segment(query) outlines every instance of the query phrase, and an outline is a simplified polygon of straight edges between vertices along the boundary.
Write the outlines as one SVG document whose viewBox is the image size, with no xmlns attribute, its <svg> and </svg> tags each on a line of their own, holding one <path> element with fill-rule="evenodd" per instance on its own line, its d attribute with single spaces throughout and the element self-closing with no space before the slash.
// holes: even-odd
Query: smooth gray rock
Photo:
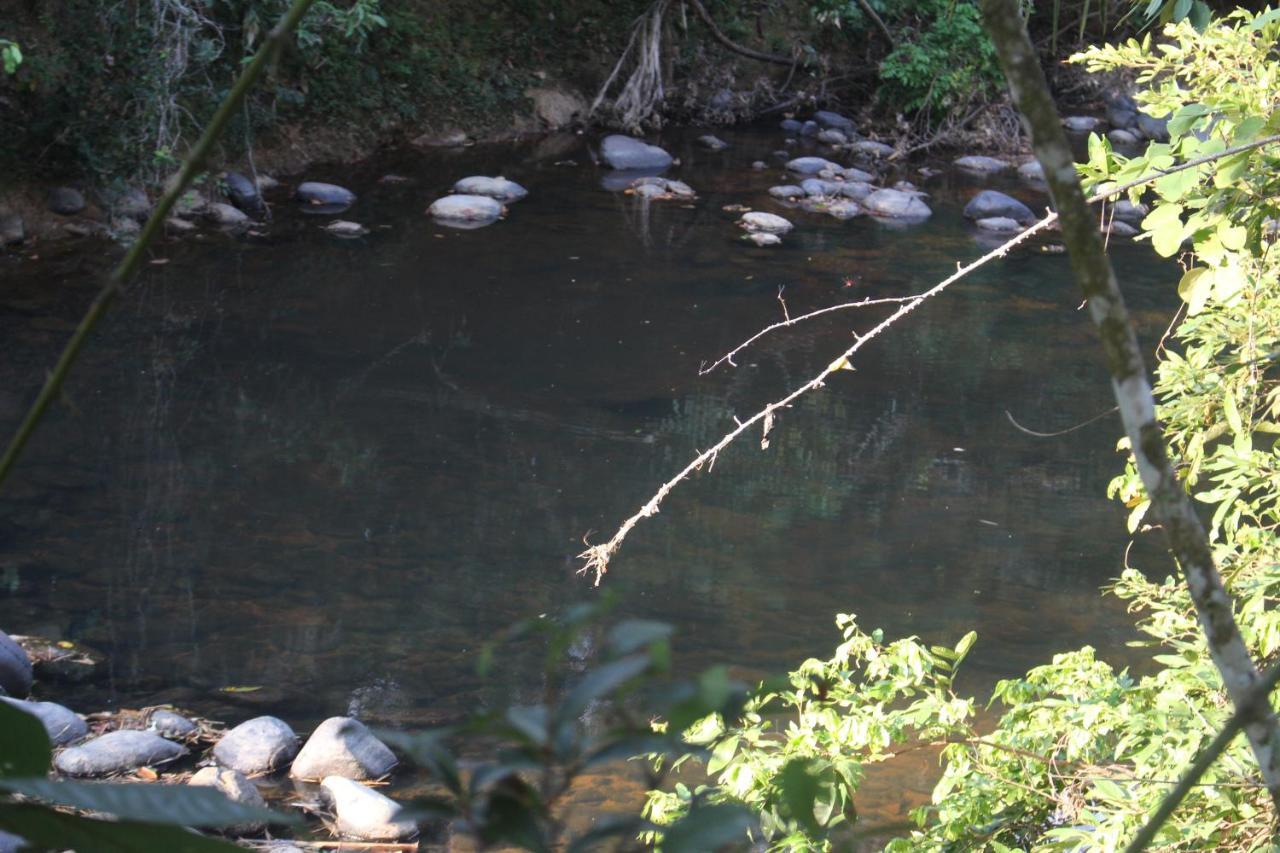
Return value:
<svg viewBox="0 0 1280 853">
<path fill-rule="evenodd" d="M 160 709 L 151 713 L 148 722 L 148 729 L 155 732 L 165 738 L 181 740 L 191 737 L 198 732 L 198 726 L 194 722 L 182 715 L 166 709 Z"/>
<path fill-rule="evenodd" d="M 793 224 L 783 217 L 761 211 L 753 211 L 744 214 L 739 220 L 739 225 L 749 232 L 761 232 L 781 235 L 787 233 L 793 229 Z"/>
<path fill-rule="evenodd" d="M 768 166 L 765 162 L 760 160 L 752 161 L 751 168 L 756 171 L 762 171 L 768 168 Z"/>
<path fill-rule="evenodd" d="M 932 211 L 926 204 L 913 194 L 891 189 L 880 189 L 865 197 L 861 202 L 863 207 L 873 215 L 891 219 L 922 220 L 931 216 Z"/>
<path fill-rule="evenodd" d="M 349 717 L 332 717 L 320 724 L 300 750 L 290 770 L 291 777 L 303 779 L 322 779 L 332 775 L 356 780 L 379 778 L 389 773 L 398 763 L 394 754 L 359 721 Z"/>
<path fill-rule="evenodd" d="M 1136 204 L 1123 197 L 1113 205 L 1112 212 L 1115 219 L 1131 223 L 1140 223 L 1150 212 L 1148 207 L 1140 203 Z"/>
<path fill-rule="evenodd" d="M 779 185 L 771 187 L 768 191 L 770 196 L 783 200 L 794 200 L 805 196 L 805 191 L 800 186 L 792 185 Z"/>
<path fill-rule="evenodd" d="M 843 188 L 843 183 L 834 181 L 823 180 L 818 178 L 806 178 L 800 185 L 806 196 L 813 197 L 821 197 L 839 195 Z"/>
<path fill-rule="evenodd" d="M 105 734 L 59 753 L 54 760 L 54 766 L 57 771 L 69 776 L 103 776 L 130 771 L 140 767 L 157 765 L 172 761 L 187 754 L 186 749 L 151 732 L 131 730 L 120 730 Z"/>
<path fill-rule="evenodd" d="M 839 171 L 845 181 L 871 183 L 876 182 L 876 176 L 861 169 L 850 167 Z"/>
<path fill-rule="evenodd" d="M 1008 170 L 1010 166 L 1009 162 L 996 158 L 977 155 L 959 157 L 953 162 L 956 167 L 971 173 L 983 175 L 995 174 Z"/>
<path fill-rule="evenodd" d="M 877 159 L 882 159 L 889 156 L 894 152 L 894 148 L 887 144 L 881 142 L 870 140 L 862 140 L 849 145 L 849 150 L 856 154 L 866 158 Z"/>
<path fill-rule="evenodd" d="M 1045 179 L 1042 165 L 1038 160 L 1030 160 L 1020 165 L 1017 170 L 1019 176 L 1024 180 L 1034 183 L 1043 183 Z"/>
<path fill-rule="evenodd" d="M 295 197 L 305 205 L 332 213 L 341 212 L 355 203 L 357 196 L 352 191 L 340 186 L 322 182 L 314 182 L 308 181 L 299 185 L 295 191 Z"/>
<path fill-rule="evenodd" d="M 504 203 L 518 201 L 529 195 L 527 189 L 515 182 L 502 177 L 472 176 L 457 181 L 452 188 L 453 194 L 487 196 Z"/>
<path fill-rule="evenodd" d="M 986 231 L 1001 233 L 1019 232 L 1023 230 L 1022 225 L 1015 220 L 1007 217 L 990 217 L 978 219 L 974 224 L 980 229 Z"/>
<path fill-rule="evenodd" d="M 247 806 L 261 808 L 267 807 L 264 799 L 254 784 L 240 772 L 233 769 L 209 766 L 200 769 L 186 783 L 191 786 L 213 788 L 234 802 Z M 251 822 L 227 827 L 222 831 L 227 835 L 236 836 L 256 835 L 266 827 L 265 822 Z"/>
<path fill-rule="evenodd" d="M 781 238 L 776 234 L 765 232 L 754 232 L 743 235 L 743 239 L 759 247 L 772 246 L 781 244 Z"/>
<path fill-rule="evenodd" d="M 780 124 L 781 129 L 786 133 L 794 135 L 799 134 L 803 126 L 802 122 L 794 119 L 784 119 Z"/>
<path fill-rule="evenodd" d="M 283 721 L 271 716 L 262 716 L 247 721 L 227 732 L 213 749 L 213 757 L 222 766 L 237 770 L 249 776 L 272 772 L 290 762 L 298 752 L 297 737 L 293 730 Z"/>
<path fill-rule="evenodd" d="M 383 795 L 352 780 L 335 776 L 324 778 L 321 784 L 333 806 L 336 817 L 336 829 L 341 837 L 363 841 L 403 841 L 416 835 L 418 831 L 415 821 L 401 816 L 404 809 L 400 804 Z"/>
<path fill-rule="evenodd" d="M 1160 142 L 1168 142 L 1170 138 L 1168 127 L 1168 117 L 1157 118 L 1140 112 L 1137 118 L 1137 128 L 1140 134 L 1150 140 Z"/>
<path fill-rule="evenodd" d="M 673 161 L 672 156 L 662 148 L 633 137 L 616 134 L 605 137 L 601 144 L 600 153 L 603 160 L 611 168 L 617 170 L 660 170 L 669 167 Z"/>
<path fill-rule="evenodd" d="M 1035 221 L 1035 214 L 1023 203 L 1003 193 L 993 190 L 983 190 L 973 197 L 964 208 L 964 217 L 975 220 L 996 217 L 1003 217 L 1013 219 L 1023 224 L 1028 224 Z"/>
<path fill-rule="evenodd" d="M 48 210 L 61 215 L 75 215 L 83 211 L 87 205 L 83 195 L 76 189 L 68 187 L 55 187 L 49 191 L 46 202 Z"/>
<path fill-rule="evenodd" d="M 24 221 L 19 214 L 0 210 L 0 246 L 4 246 L 22 243 L 26 238 Z"/>
<path fill-rule="evenodd" d="M 806 120 L 802 125 L 800 132 L 801 136 L 814 137 L 821 131 L 821 126 L 816 122 L 812 120 Z"/>
<path fill-rule="evenodd" d="M 266 209 L 257 184 L 245 175 L 232 171 L 223 173 L 223 179 L 228 197 L 234 206 L 256 220 L 265 216 Z"/>
<path fill-rule="evenodd" d="M 1129 223 L 1121 220 L 1113 220 L 1110 224 L 1109 229 L 1103 228 L 1105 234 L 1108 230 L 1112 236 L 1123 237 L 1129 237 L 1136 236 L 1140 231 Z"/>
<path fill-rule="evenodd" d="M 1107 137 L 1114 145 L 1123 146 L 1135 146 L 1139 144 L 1140 140 L 1137 134 L 1128 129 L 1121 128 L 1117 128 L 1107 132 Z"/>
<path fill-rule="evenodd" d="M 861 207 L 855 202 L 851 200 L 838 198 L 828 200 L 824 212 L 828 215 L 839 220 L 846 220 L 851 219 L 859 215 L 863 212 Z"/>
<path fill-rule="evenodd" d="M 841 189 L 841 195 L 854 201 L 860 202 L 868 196 L 875 192 L 876 188 L 871 183 L 860 181 L 850 181 L 844 183 Z"/>
<path fill-rule="evenodd" d="M 843 169 L 837 164 L 824 158 L 807 156 L 793 159 L 788 161 L 785 168 L 791 172 L 803 175 L 813 175 L 825 169 L 836 171 Z"/>
<path fill-rule="evenodd" d="M 165 225 L 167 230 L 175 234 L 187 234 L 197 230 L 197 226 L 189 220 L 178 216 L 171 216 L 165 220 Z"/>
<path fill-rule="evenodd" d="M 0 830 L 0 853 L 15 853 L 23 848 L 26 843 L 25 839 L 19 836 Z"/>
<path fill-rule="evenodd" d="M 1062 123 L 1065 129 L 1071 132 L 1078 133 L 1086 133 L 1095 130 L 1100 125 L 1101 120 L 1095 117 L 1089 116 L 1067 116 L 1062 119 Z"/>
<path fill-rule="evenodd" d="M 1138 119 L 1137 106 L 1133 99 L 1124 93 L 1113 93 L 1105 97 L 1106 105 L 1105 117 L 1112 128 L 1125 129 L 1136 127 Z"/>
<path fill-rule="evenodd" d="M 729 147 L 728 143 L 712 134 L 707 134 L 697 138 L 698 143 L 704 147 L 712 151 L 720 151 Z"/>
<path fill-rule="evenodd" d="M 361 224 L 352 221 L 342 220 L 333 220 L 322 226 L 324 230 L 330 234 L 340 238 L 348 239 L 352 239 L 364 236 L 370 233 L 368 228 Z"/>
<path fill-rule="evenodd" d="M 88 734 L 88 727 L 84 720 L 68 708 L 52 702 L 34 702 L 0 696 L 0 700 L 39 719 L 46 731 L 52 744 L 56 746 L 63 746 L 83 738 Z"/>
<path fill-rule="evenodd" d="M 249 216 L 241 210 L 229 204 L 218 202 L 208 204 L 205 210 L 205 216 L 211 221 L 221 226 L 236 228 L 241 227 L 247 227 L 251 221 Z"/>
<path fill-rule="evenodd" d="M 817 134 L 816 139 L 820 142 L 833 145 L 844 145 L 848 143 L 848 138 L 843 132 L 833 129 L 823 129 Z"/>
<path fill-rule="evenodd" d="M 479 222 L 489 223 L 497 220 L 503 214 L 503 206 L 496 200 L 487 196 L 454 194 L 437 200 L 428 208 L 428 213 L 436 219 L 446 221 Z"/>
<path fill-rule="evenodd" d="M 822 129 L 832 129 L 848 133 L 853 132 L 856 126 L 852 120 L 838 113 L 824 110 L 821 110 L 814 113 L 812 118 Z"/>
<path fill-rule="evenodd" d="M 33 666 L 30 658 L 25 650 L 5 632 L 0 631 L 0 690 L 12 696 L 22 698 L 28 695 L 33 682 Z M 3 234 L 3 223 L 0 217 L 0 234 Z"/>
</svg>

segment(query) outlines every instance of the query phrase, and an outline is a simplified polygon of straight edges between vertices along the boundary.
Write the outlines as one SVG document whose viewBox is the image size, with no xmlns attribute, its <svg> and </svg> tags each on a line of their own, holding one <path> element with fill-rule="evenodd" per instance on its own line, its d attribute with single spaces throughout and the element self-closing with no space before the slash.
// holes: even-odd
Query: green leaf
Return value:
<svg viewBox="0 0 1280 853">
<path fill-rule="evenodd" d="M 814 759 L 808 758 L 794 758 L 785 765 L 779 774 L 778 779 L 784 801 L 792 817 L 812 836 L 817 836 L 823 831 L 815 817 L 814 805 L 819 793 L 820 783 L 818 775 L 813 772 Z"/>
<path fill-rule="evenodd" d="M 206 837 L 177 826 L 148 824 L 131 821 L 109 821 L 92 819 L 57 811 L 33 804 L 0 803 L 0 829 L 20 836 L 39 849 L 58 850 L 73 849 L 82 853 L 147 853 L 244 853 L 241 848 L 230 843 Z"/>
<path fill-rule="evenodd" d="M 606 697 L 642 674 L 649 668 L 650 660 L 647 655 L 640 654 L 625 657 L 599 667 L 588 673 L 570 692 L 562 702 L 556 712 L 556 724 L 561 724 L 578 718 L 592 702 Z"/>
<path fill-rule="evenodd" d="M 0 779 L 12 777 L 34 777 L 46 775 L 50 767 L 52 752 L 51 745 L 43 725 L 37 718 L 4 702 L 0 702 Z"/>
<path fill-rule="evenodd" d="M 1246 227 L 1238 225 L 1231 225 L 1227 220 L 1223 220 L 1218 224 L 1217 234 L 1223 247 L 1230 251 L 1237 251 L 1243 248 L 1247 240 L 1248 232 Z"/>
<path fill-rule="evenodd" d="M 533 706 L 515 706 L 508 708 L 505 717 L 518 734 L 539 747 L 545 746 L 549 739 L 548 724 L 548 712 L 545 706 L 541 705 Z"/>
<path fill-rule="evenodd" d="M 738 736 L 731 736 L 721 740 L 715 745 L 707 762 L 707 774 L 712 775 L 717 774 L 731 762 L 736 752 L 740 740 Z"/>
<path fill-rule="evenodd" d="M 1177 289 L 1178 294 L 1188 305 L 1190 315 L 1198 314 L 1213 291 L 1214 283 L 1214 271 L 1206 267 L 1196 267 L 1189 270 L 1182 276 Z"/>
<path fill-rule="evenodd" d="M 1185 104 L 1174 112 L 1169 121 L 1168 130 L 1172 137 L 1177 138 L 1188 132 L 1197 122 L 1200 118 L 1210 113 L 1210 107 L 1200 103 Z"/>
<path fill-rule="evenodd" d="M 1143 219 L 1142 226 L 1150 231 L 1153 248 L 1161 255 L 1169 258 L 1180 250 L 1184 234 L 1184 227 L 1181 217 L 1184 208 L 1179 204 L 1170 203 L 1157 205 L 1155 209 Z"/>
<path fill-rule="evenodd" d="M 619 656 L 626 655 L 660 640 L 669 638 L 674 630 L 672 625 L 656 621 L 642 620 L 628 620 L 618 624 L 609 633 L 608 641 L 611 652 Z"/>
<path fill-rule="evenodd" d="M 755 817 L 746 807 L 732 803 L 709 805 L 695 805 L 685 817 L 664 831 L 662 846 L 663 853 L 707 853 L 733 841 L 747 841 L 746 835 L 756 825 Z"/>
<path fill-rule="evenodd" d="M 0 780 L 0 790 L 38 799 L 50 804 L 110 814 L 120 819 L 201 828 L 216 828 L 255 822 L 279 824 L 299 824 L 300 818 L 233 802 L 218 790 L 207 787 L 157 785 L 141 783 L 106 783 L 58 781 L 41 778 Z"/>
</svg>

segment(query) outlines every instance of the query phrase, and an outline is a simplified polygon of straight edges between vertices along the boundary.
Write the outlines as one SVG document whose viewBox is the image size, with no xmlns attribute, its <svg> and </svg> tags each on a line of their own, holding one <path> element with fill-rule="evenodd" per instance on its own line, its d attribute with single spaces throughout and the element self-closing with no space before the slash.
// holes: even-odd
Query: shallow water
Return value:
<svg viewBox="0 0 1280 853">
<path fill-rule="evenodd" d="M 266 235 L 166 243 L 86 350 L 55 410 L 0 499 L 0 622 L 7 631 L 74 638 L 109 653 L 109 677 L 91 687 L 49 692 L 82 710 L 170 701 L 231 721 L 267 711 L 304 729 L 325 716 L 352 711 L 377 722 L 423 726 L 492 700 L 494 693 L 472 674 L 476 648 L 510 623 L 598 595 L 576 570 L 584 536 L 600 542 L 696 453 L 742 418 L 817 372 L 886 311 L 843 314 L 772 335 L 724 369 L 699 377 L 698 368 L 781 315 L 779 287 L 791 315 L 853 298 L 912 295 L 985 250 L 958 210 L 980 185 L 1003 187 L 1042 210 L 1046 197 L 1015 182 L 905 174 L 932 194 L 933 219 L 907 229 L 783 210 L 764 193 L 780 172 L 749 169 L 782 142 L 778 133 L 751 130 L 722 134 L 733 147 L 712 155 L 693 146 L 694 132 L 666 137 L 683 163 L 671 172 L 700 191 L 696 203 L 644 202 L 603 188 L 582 137 L 428 154 L 403 151 L 357 167 L 314 171 L 360 193 L 349 217 L 374 229 L 358 242 L 334 239 L 280 198 Z M 678 663 L 688 669 L 732 661 L 746 675 L 782 670 L 835 647 L 835 613 L 856 612 L 862 625 L 953 644 L 970 627 L 980 635 L 960 688 L 978 690 L 1085 642 L 1122 663 L 1132 621 L 1098 587 L 1119 573 L 1126 541 L 1123 510 L 1104 498 L 1105 483 L 1120 469 L 1115 416 L 1056 439 L 1035 438 L 1011 427 L 1005 412 L 1037 431 L 1065 429 L 1113 406 L 1097 347 L 1062 255 L 1040 253 L 1038 242 L 960 282 L 864 349 L 854 363 L 777 420 L 767 451 L 748 435 L 634 530 L 604 581 L 621 598 L 617 613 L 674 622 Z M 73 251 L 0 267 L 0 428 L 11 431 L 116 252 L 89 242 Z M 458 176 L 503 173 L 532 191 L 501 223 L 471 232 L 437 227 L 422 213 Z M 1172 313 L 1172 271 L 1145 247 L 1116 246 L 1112 256 L 1150 347 Z M 786 214 L 798 226 L 779 249 L 744 246 L 726 203 Z M 503 686 L 518 694 L 538 687 L 537 656 L 515 651 Z M 410 178 L 402 186 L 377 183 L 386 171 Z"/>
</svg>

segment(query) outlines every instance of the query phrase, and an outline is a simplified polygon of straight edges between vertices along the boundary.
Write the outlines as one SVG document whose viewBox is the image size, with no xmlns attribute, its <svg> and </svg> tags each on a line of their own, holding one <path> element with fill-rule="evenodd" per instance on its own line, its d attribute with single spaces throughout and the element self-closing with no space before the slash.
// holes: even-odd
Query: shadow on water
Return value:
<svg viewBox="0 0 1280 853">
<path fill-rule="evenodd" d="M 173 701 L 231 720 L 270 711 L 304 728 L 331 714 L 355 712 L 374 722 L 421 726 L 538 686 L 536 654 L 515 649 L 507 671 L 532 673 L 492 688 L 471 675 L 476 647 L 513 621 L 596 595 L 575 569 L 585 533 L 601 541 L 669 476 L 734 423 L 818 371 L 879 315 L 835 317 L 777 335 L 737 359 L 740 366 L 699 377 L 697 369 L 780 315 L 779 286 L 792 314 L 856 297 L 917 293 L 984 250 L 958 211 L 977 184 L 950 173 L 924 183 L 937 213 L 927 224 L 903 229 L 782 210 L 764 193 L 780 172 L 749 169 L 781 141 L 770 132 L 738 131 L 728 152 L 710 154 L 673 135 L 682 163 L 674 172 L 701 192 L 696 203 L 646 202 L 606 190 L 581 138 L 426 155 L 407 152 L 328 176 L 361 193 L 351 216 L 374 230 L 361 241 L 337 241 L 281 201 L 268 236 L 168 243 L 96 338 L 0 503 L 0 575 L 5 629 L 77 639 L 110 652 L 109 679 L 74 696 L 76 707 Z M 977 691 L 1087 641 L 1122 663 L 1132 621 L 1097 588 L 1119 572 L 1126 539 L 1122 512 L 1104 499 L 1105 482 L 1119 470 L 1114 419 L 1050 440 L 1015 431 L 1004 410 L 1037 430 L 1060 430 L 1110 408 L 1109 386 L 1063 257 L 1031 247 L 964 280 L 863 351 L 855 364 L 780 418 L 765 452 L 749 437 L 675 494 L 629 538 L 605 582 L 621 595 L 623 614 L 675 622 L 679 663 L 691 670 L 730 660 L 746 675 L 782 670 L 835 647 L 835 612 L 856 612 L 863 625 L 950 643 L 972 627 L 980 637 L 961 688 Z M 110 258 L 98 247 L 11 270 L 0 285 L 0 332 L 5 339 L 0 424 L 14 425 Z M 439 228 L 422 213 L 458 176 L 502 173 L 531 189 L 502 222 L 473 232 Z M 1151 343 L 1171 309 L 1171 271 L 1141 247 L 1115 247 L 1114 260 Z M 741 245 L 726 203 L 785 213 L 798 227 L 777 250 Z M 1048 200 L 1022 185 L 996 183 L 1042 209 Z M 408 176 L 407 184 L 378 184 L 383 171 Z"/>
</svg>

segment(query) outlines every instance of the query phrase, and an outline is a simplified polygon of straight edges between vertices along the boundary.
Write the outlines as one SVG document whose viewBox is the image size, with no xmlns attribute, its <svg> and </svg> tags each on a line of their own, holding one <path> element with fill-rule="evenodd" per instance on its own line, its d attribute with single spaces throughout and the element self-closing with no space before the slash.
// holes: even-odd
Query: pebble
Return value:
<svg viewBox="0 0 1280 853">
<path fill-rule="evenodd" d="M 298 752 L 297 738 L 292 729 L 283 721 L 271 716 L 262 716 L 247 721 L 227 732 L 213 749 L 213 756 L 220 765 L 237 770 L 246 775 L 251 776 L 272 772 L 290 762 Z"/>
<path fill-rule="evenodd" d="M 186 749 L 151 732 L 132 730 L 118 730 L 101 735 L 80 745 L 63 750 L 54 758 L 54 766 L 57 771 L 69 776 L 105 776 L 170 762 L 188 754 Z"/>
<path fill-rule="evenodd" d="M 350 717 L 331 717 L 319 725 L 299 752 L 290 770 L 291 777 L 302 779 L 320 779 L 331 776 L 338 776 L 350 779 L 377 779 L 389 774 L 398 762 L 391 750 L 373 735 L 364 724 Z"/>
<path fill-rule="evenodd" d="M 34 702 L 0 696 L 0 700 L 39 719 L 54 746 L 64 746 L 88 735 L 88 726 L 81 717 L 62 705 L 50 702 Z"/>
<path fill-rule="evenodd" d="M 324 778 L 321 784 L 333 805 L 338 834 L 346 838 L 365 841 L 401 841 L 414 837 L 418 831 L 416 823 L 412 820 L 401 816 L 403 808 L 400 804 L 383 795 L 352 780 L 336 776 Z"/>
</svg>

